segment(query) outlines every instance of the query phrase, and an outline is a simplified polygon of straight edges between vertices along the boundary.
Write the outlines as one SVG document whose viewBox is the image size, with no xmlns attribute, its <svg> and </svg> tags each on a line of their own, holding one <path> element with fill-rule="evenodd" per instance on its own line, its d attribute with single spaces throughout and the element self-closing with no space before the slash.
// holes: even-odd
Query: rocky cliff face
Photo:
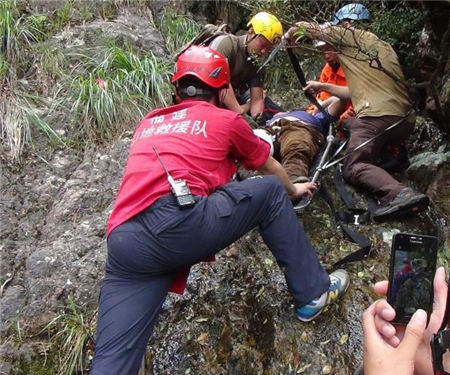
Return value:
<svg viewBox="0 0 450 375">
<path fill-rule="evenodd" d="M 289 374 L 297 373 L 350 374 L 361 360 L 362 343 L 360 321 L 361 313 L 372 301 L 371 283 L 387 277 L 387 258 L 392 234 L 401 231 L 440 235 L 440 262 L 447 265 L 449 260 L 448 201 L 449 190 L 448 179 L 449 167 L 448 150 L 443 147 L 439 154 L 416 156 L 406 176 L 398 176 L 408 184 L 418 182 L 421 190 L 429 192 L 435 202 L 428 211 L 407 221 L 354 226 L 373 241 L 373 251 L 369 259 L 346 267 L 351 276 L 351 287 L 342 301 L 308 325 L 296 320 L 282 274 L 256 230 L 219 254 L 215 263 L 201 264 L 193 268 L 187 291 L 182 297 L 171 295 L 164 306 L 159 323 L 149 344 L 146 362 L 147 374 Z M 81 150 L 65 148 L 53 149 L 38 134 L 34 146 L 29 148 L 20 163 L 9 161 L 5 146 L 0 150 L 2 171 L 0 211 L 3 220 L 0 229 L 1 248 L 0 281 L 0 333 L 4 339 L 0 347 L 0 368 L 2 374 L 57 374 L 62 365 L 58 360 L 64 348 L 58 334 L 69 327 L 75 311 L 83 316 L 84 324 L 77 326 L 80 331 L 95 313 L 97 298 L 106 256 L 105 227 L 124 167 L 132 134 L 131 129 L 112 144 Z M 164 42 L 160 35 L 139 11 L 129 9 L 107 21 L 94 21 L 67 31 L 78 39 L 86 42 L 92 30 L 100 30 L 130 41 L 157 54 L 164 54 Z M 318 198 L 299 217 L 325 265 L 329 265 L 357 248 L 342 235 L 325 204 Z M 84 369 L 88 368 L 93 342 L 88 338 L 84 350 Z M 44 9 L 55 2 L 33 2 L 34 6 Z M 430 143 L 429 150 L 437 151 L 438 145 Z M 328 176 L 324 182 L 332 185 Z"/>
</svg>

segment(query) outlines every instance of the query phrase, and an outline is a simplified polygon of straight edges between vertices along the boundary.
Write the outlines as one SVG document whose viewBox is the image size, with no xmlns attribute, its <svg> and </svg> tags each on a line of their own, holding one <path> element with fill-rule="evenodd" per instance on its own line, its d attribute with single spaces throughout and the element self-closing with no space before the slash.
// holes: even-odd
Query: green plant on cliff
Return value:
<svg viewBox="0 0 450 375">
<path fill-rule="evenodd" d="M 53 146 L 66 144 L 66 140 L 59 134 L 41 117 L 41 113 L 37 108 L 37 104 L 41 103 L 41 99 L 37 96 L 19 91 L 6 97 L 0 95 L 0 114 L 1 134 L 2 142 L 6 145 L 12 160 L 18 160 L 24 148 L 27 144 L 32 146 L 33 142 L 32 133 L 32 129 L 36 129 L 45 135 Z"/>
<path fill-rule="evenodd" d="M 2 74 L 0 77 L 0 86 L 19 78 L 29 66 L 30 58 L 27 54 L 32 44 L 44 40 L 48 37 L 48 30 L 45 16 L 37 15 L 28 15 L 21 12 L 21 8 L 16 0 L 0 0 L 0 34 L 1 38 L 0 51 L 3 57 L 2 68 Z"/>
<path fill-rule="evenodd" d="M 93 343 L 94 323 L 95 319 L 86 317 L 79 306 L 74 302 L 73 298 L 69 296 L 69 305 L 65 311 L 57 316 L 50 322 L 48 323 L 40 333 L 48 332 L 51 341 L 54 345 L 54 350 L 57 354 L 59 364 L 57 375 L 66 375 L 83 374 L 87 372 L 89 351 L 88 346 Z"/>
<path fill-rule="evenodd" d="M 166 105 L 171 90 L 169 86 L 169 77 L 172 70 L 172 65 L 159 59 L 150 52 L 141 57 L 137 51 L 128 47 L 124 49 L 117 46 L 112 46 L 107 48 L 103 48 L 93 56 L 86 54 L 77 54 L 76 59 L 81 60 L 78 67 L 80 72 L 72 81 L 69 97 L 60 102 L 61 107 L 71 106 L 75 113 L 80 119 L 80 127 L 82 134 L 93 140 L 102 141 L 110 140 L 125 130 L 131 123 L 136 121 L 156 105 Z"/>
<path fill-rule="evenodd" d="M 166 13 L 163 17 L 160 23 L 159 28 L 165 40 L 167 49 L 172 56 L 184 45 L 197 35 L 201 29 L 201 25 L 185 15 L 178 16 L 171 13 Z"/>
</svg>

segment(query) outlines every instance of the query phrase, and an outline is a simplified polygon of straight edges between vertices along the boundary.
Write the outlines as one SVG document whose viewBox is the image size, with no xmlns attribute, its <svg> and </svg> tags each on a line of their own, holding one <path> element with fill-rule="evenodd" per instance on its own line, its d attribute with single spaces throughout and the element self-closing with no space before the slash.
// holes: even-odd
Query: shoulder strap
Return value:
<svg viewBox="0 0 450 375">
<path fill-rule="evenodd" d="M 227 57 L 230 70 L 232 70 L 236 63 L 237 56 L 238 52 L 238 42 L 235 38 L 237 37 L 232 34 L 228 33 L 226 33 L 225 32 L 214 36 L 210 41 L 209 39 L 208 45 L 213 49 L 217 49 L 217 44 L 221 42 L 224 38 L 228 38 L 230 39 L 231 47 L 232 51 L 230 56 L 225 56 Z"/>
</svg>

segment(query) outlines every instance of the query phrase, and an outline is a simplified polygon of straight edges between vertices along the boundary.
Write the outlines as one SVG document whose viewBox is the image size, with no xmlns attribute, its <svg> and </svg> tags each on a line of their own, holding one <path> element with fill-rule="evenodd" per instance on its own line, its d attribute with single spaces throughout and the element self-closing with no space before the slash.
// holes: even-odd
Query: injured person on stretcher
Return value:
<svg viewBox="0 0 450 375">
<path fill-rule="evenodd" d="M 256 131 L 264 130 L 272 136 L 274 151 L 274 157 L 279 160 L 289 177 L 292 183 L 309 181 L 310 171 L 315 157 L 320 151 L 324 143 L 329 130 L 329 126 L 338 120 L 340 115 L 345 111 L 347 102 L 344 100 L 335 98 L 327 103 L 329 104 L 325 110 L 327 115 L 322 112 L 311 114 L 304 111 L 294 110 L 295 111 L 277 113 L 273 118 L 267 121 L 265 126 Z"/>
</svg>

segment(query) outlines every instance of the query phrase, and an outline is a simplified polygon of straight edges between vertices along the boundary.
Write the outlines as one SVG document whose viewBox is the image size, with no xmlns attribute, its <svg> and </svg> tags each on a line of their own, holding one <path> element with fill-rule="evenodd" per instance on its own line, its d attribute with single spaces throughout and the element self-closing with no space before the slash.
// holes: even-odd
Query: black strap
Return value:
<svg viewBox="0 0 450 375">
<path fill-rule="evenodd" d="M 368 238 L 360 234 L 349 228 L 349 226 L 341 220 L 335 208 L 332 197 L 324 185 L 321 185 L 319 192 L 319 194 L 329 206 L 336 220 L 341 227 L 344 233 L 352 242 L 357 243 L 360 247 L 359 249 L 334 263 L 331 268 L 334 268 L 350 262 L 358 261 L 366 259 L 370 255 L 372 244 Z"/>
<path fill-rule="evenodd" d="M 356 205 L 355 205 L 353 197 L 349 194 L 345 188 L 343 179 L 341 171 L 339 167 L 335 169 L 335 172 L 333 176 L 333 181 L 336 188 L 342 200 L 349 209 L 356 209 Z"/>
<path fill-rule="evenodd" d="M 443 365 L 443 357 L 446 352 L 450 349 L 450 329 L 442 330 L 432 336 L 430 344 L 431 344 L 432 360 L 434 372 L 435 375 L 448 375 L 448 372 L 445 371 Z"/>
<path fill-rule="evenodd" d="M 287 48 L 287 52 L 291 63 L 294 70 L 299 80 L 303 89 L 307 85 L 305 77 L 298 60 L 295 54 L 292 50 L 292 48 Z M 330 123 L 333 122 L 329 114 L 318 101 L 313 95 L 308 92 L 304 92 L 304 94 L 308 100 L 318 108 L 324 115 L 324 116 L 330 120 Z"/>
<path fill-rule="evenodd" d="M 368 200 L 370 208 L 369 210 L 361 209 L 357 208 L 352 195 L 346 189 L 342 174 L 341 166 L 337 166 L 333 175 L 333 179 L 334 185 L 341 199 L 347 208 L 347 210 L 338 210 L 336 215 L 339 215 L 340 220 L 347 223 L 351 223 L 357 225 L 371 221 L 372 203 L 374 204 L 373 208 L 377 207 L 376 206 L 376 202 L 371 202 L 371 200 Z"/>
</svg>

